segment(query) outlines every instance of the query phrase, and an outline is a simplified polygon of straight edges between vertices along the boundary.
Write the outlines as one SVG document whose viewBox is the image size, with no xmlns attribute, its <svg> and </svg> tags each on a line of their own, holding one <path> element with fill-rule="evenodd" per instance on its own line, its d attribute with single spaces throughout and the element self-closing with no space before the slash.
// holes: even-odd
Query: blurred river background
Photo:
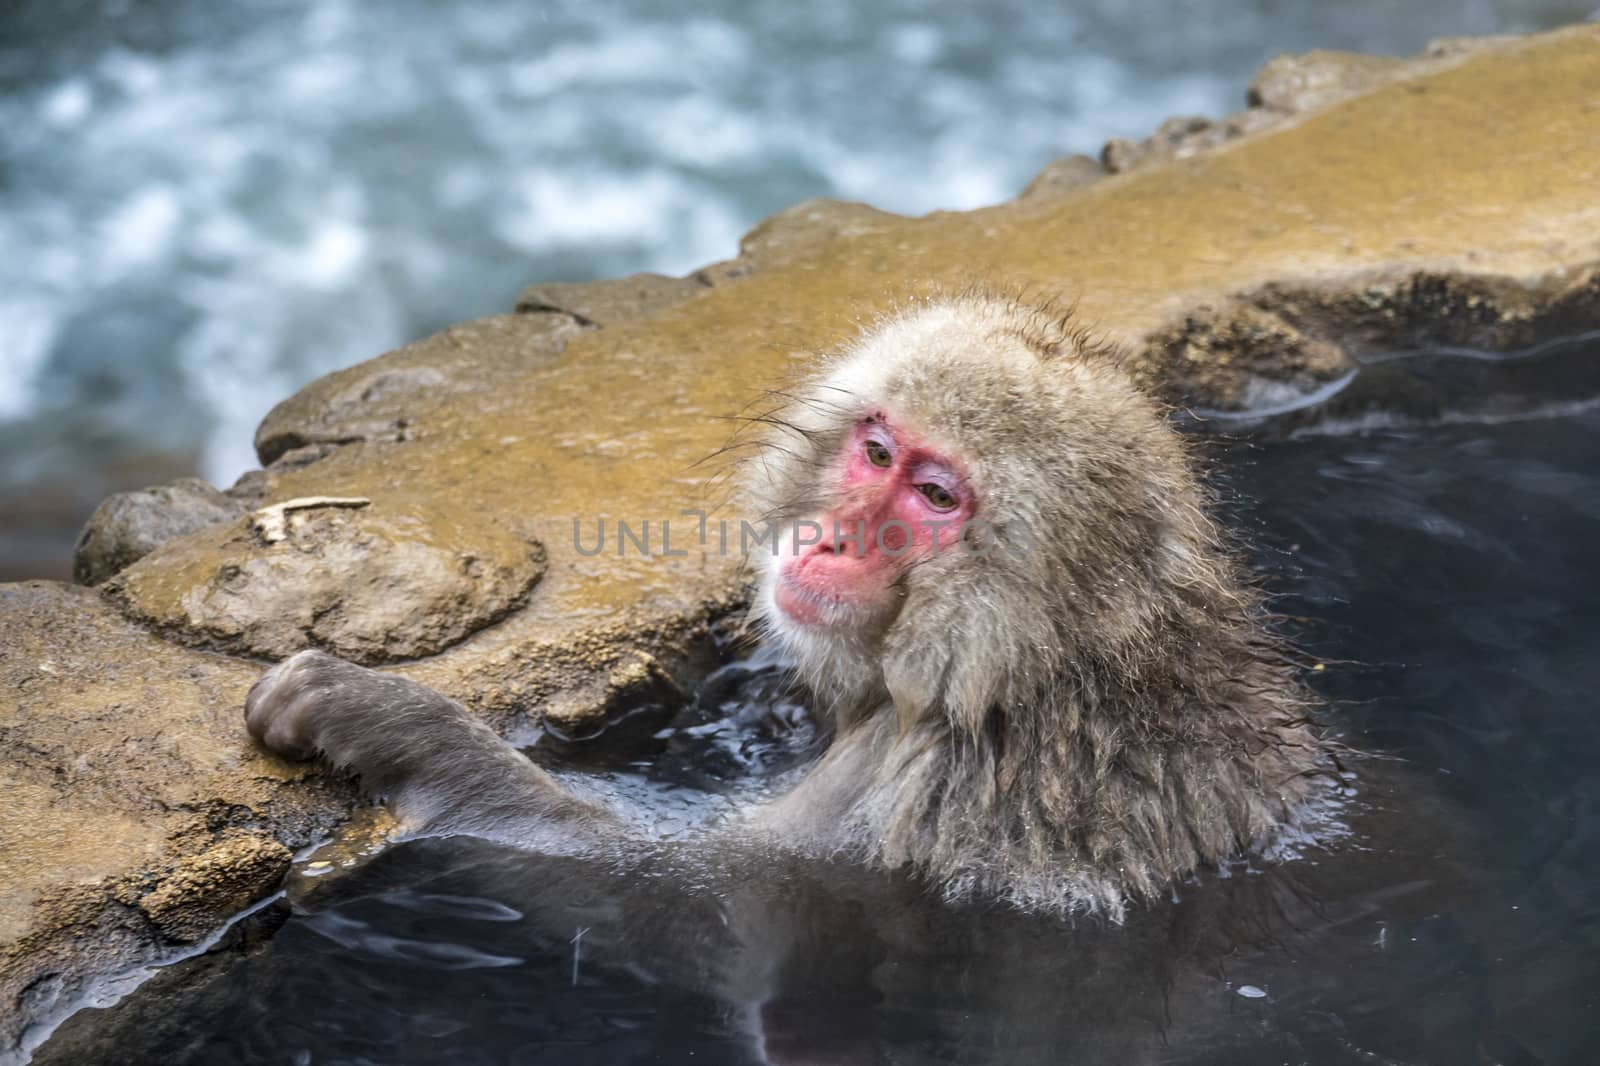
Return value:
<svg viewBox="0 0 1600 1066">
<path fill-rule="evenodd" d="M 882 0 L 730 0 L 692 5 L 654 0 L 4 0 L 0 5 L 0 580 L 68 576 L 73 535 L 104 494 L 196 473 L 223 487 L 255 463 L 250 438 L 268 408 L 308 380 L 465 319 L 509 310 L 523 285 L 652 271 L 682 273 L 735 254 L 738 237 L 764 216 L 807 197 L 838 197 L 908 214 L 988 205 L 1014 196 L 1045 163 L 1120 136 L 1143 137 L 1172 114 L 1222 115 L 1238 109 L 1253 72 L 1275 54 L 1325 48 L 1410 55 L 1432 37 L 1536 30 L 1592 17 L 1596 0 L 1166 0 Z"/>
</svg>

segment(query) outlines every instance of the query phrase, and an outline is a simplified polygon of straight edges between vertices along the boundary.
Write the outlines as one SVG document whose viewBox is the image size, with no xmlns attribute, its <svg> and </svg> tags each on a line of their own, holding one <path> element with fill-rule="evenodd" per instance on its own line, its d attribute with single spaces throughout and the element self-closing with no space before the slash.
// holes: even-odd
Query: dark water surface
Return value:
<svg viewBox="0 0 1600 1066">
<path fill-rule="evenodd" d="M 1578 1064 L 1595 1062 L 1600 1018 L 1600 410 L 1554 417 L 1220 444 L 1215 474 L 1308 653 L 1323 665 L 1310 676 L 1332 703 L 1329 715 L 1353 747 L 1399 756 L 1390 762 L 1358 758 L 1346 838 L 1204 877 L 1119 926 L 1027 918 L 996 909 L 937 907 L 903 884 L 831 868 L 754 867 L 726 894 L 458 842 L 420 842 L 394 848 L 355 873 L 313 884 L 235 928 L 229 950 L 166 970 L 113 1010 L 80 1012 L 39 1053 L 43 1062 L 469 1063 L 1429 1063 Z M 725 674 L 679 729 L 640 741 L 641 768 L 610 769 L 613 789 L 651 797 L 690 820 L 719 808 L 698 795 L 751 787 L 810 743 L 806 720 L 776 697 L 770 672 Z"/>
</svg>

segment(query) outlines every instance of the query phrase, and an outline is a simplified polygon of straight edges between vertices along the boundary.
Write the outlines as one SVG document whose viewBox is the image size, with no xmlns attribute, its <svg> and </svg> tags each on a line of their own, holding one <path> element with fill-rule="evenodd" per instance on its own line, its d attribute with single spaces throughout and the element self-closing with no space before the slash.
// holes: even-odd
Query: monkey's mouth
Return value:
<svg viewBox="0 0 1600 1066">
<path fill-rule="evenodd" d="M 785 572 L 774 575 L 771 592 L 771 599 L 778 612 L 791 622 L 802 626 L 820 628 L 848 628 L 862 623 L 864 613 L 870 614 L 872 606 L 871 600 L 856 600 L 833 589 L 823 590 L 804 580 L 803 575 Z"/>
<path fill-rule="evenodd" d="M 772 589 L 772 601 L 780 613 L 792 622 L 810 626 L 828 626 L 843 605 L 837 598 L 803 586 L 787 573 L 779 573 L 775 578 Z"/>
</svg>

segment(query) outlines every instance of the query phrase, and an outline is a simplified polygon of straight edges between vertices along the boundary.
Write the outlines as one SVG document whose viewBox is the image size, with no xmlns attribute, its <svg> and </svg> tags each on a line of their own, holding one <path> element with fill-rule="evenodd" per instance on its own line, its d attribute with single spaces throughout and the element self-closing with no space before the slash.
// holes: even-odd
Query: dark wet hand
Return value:
<svg viewBox="0 0 1600 1066">
<path fill-rule="evenodd" d="M 317 738 L 316 720 L 340 685 L 343 674 L 361 670 L 321 651 L 307 650 L 299 653 L 273 667 L 252 686 L 245 704 L 246 725 L 252 737 L 274 753 L 291 760 L 301 761 L 315 758 L 320 748 Z"/>
</svg>

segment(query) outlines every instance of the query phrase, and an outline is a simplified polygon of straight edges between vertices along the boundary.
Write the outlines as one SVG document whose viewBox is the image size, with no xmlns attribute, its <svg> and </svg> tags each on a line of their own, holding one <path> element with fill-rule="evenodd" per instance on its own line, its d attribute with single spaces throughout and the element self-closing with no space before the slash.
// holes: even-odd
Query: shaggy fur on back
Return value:
<svg viewBox="0 0 1600 1066">
<path fill-rule="evenodd" d="M 960 462 L 978 501 L 972 548 L 941 552 L 906 571 L 896 616 L 873 633 L 821 633 L 792 625 L 772 604 L 777 559 L 756 552 L 762 575 L 755 616 L 789 651 L 836 728 L 832 747 L 767 820 L 793 828 L 821 848 L 848 848 L 887 866 L 910 866 L 954 897 L 997 896 L 1030 908 L 1122 914 L 1128 900 L 1151 898 L 1180 876 L 1248 849 L 1290 819 L 1328 760 L 1306 714 L 1306 695 L 1265 620 L 1260 598 L 1227 550 L 1179 434 L 1108 353 L 1097 347 L 1064 315 L 988 294 L 931 301 L 877 324 L 788 402 L 748 481 L 757 510 L 789 526 L 832 508 L 844 445 L 858 421 L 881 412 Z"/>
</svg>

